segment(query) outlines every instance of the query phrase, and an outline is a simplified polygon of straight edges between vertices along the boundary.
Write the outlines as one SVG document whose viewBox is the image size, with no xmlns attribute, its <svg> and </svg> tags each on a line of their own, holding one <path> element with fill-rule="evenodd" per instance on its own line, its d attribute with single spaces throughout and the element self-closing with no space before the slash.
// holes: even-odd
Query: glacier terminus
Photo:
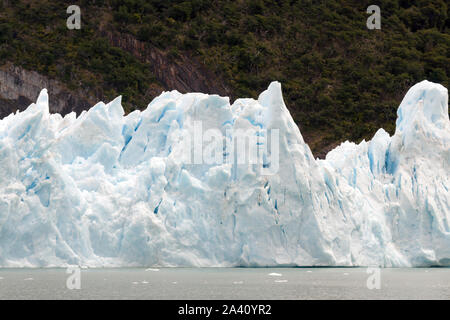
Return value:
<svg viewBox="0 0 450 320">
<path fill-rule="evenodd" d="M 328 153 L 324 160 L 315 159 L 284 103 L 280 83 L 274 82 L 256 99 L 238 99 L 231 105 L 229 98 L 199 93 L 165 92 L 151 102 L 145 110 L 125 114 L 119 97 L 107 104 L 101 102 L 77 117 L 74 112 L 65 116 L 50 113 L 47 90 L 43 89 L 37 100 L 26 109 L 0 120 L 0 267 L 59 267 L 73 265 L 96 267 L 141 266 L 162 267 L 169 266 L 222 267 L 245 266 L 380 266 L 385 267 L 450 266 L 450 129 L 447 88 L 424 80 L 410 89 L 399 106 L 394 136 L 380 128 L 371 140 L 358 143 L 345 142 Z M 240 163 L 227 151 L 237 132 L 250 132 L 249 150 L 255 147 L 257 158 L 253 163 Z M 200 122 L 203 131 L 212 133 L 204 141 L 214 141 L 224 152 L 211 152 L 209 143 L 193 146 L 190 155 L 193 159 L 186 157 L 186 146 L 195 134 Z M 214 161 L 194 161 L 199 154 L 210 154 Z"/>
</svg>

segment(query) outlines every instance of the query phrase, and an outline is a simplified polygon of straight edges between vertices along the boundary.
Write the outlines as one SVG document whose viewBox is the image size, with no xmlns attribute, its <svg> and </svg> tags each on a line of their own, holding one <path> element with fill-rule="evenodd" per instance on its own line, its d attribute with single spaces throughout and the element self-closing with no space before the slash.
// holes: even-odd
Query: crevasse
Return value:
<svg viewBox="0 0 450 320">
<path fill-rule="evenodd" d="M 78 117 L 74 113 L 64 116 L 49 113 L 48 96 L 44 88 L 35 104 L 0 121 L 0 267 L 42 267 L 74 265 L 99 266 L 409 266 L 450 265 L 450 194 L 449 190 L 450 136 L 447 88 L 424 80 L 410 89 L 399 107 L 395 133 L 392 137 L 381 128 L 370 141 L 357 144 L 345 142 L 329 153 L 324 161 L 315 159 L 283 102 L 280 83 L 274 81 L 258 100 L 238 99 L 231 106 L 228 98 L 197 93 L 166 92 L 152 101 L 146 110 L 124 115 L 120 97 L 108 104 L 100 103 Z M 220 131 L 225 139 L 239 129 L 279 130 L 279 168 L 276 174 L 264 175 L 256 165 L 216 164 L 194 164 L 185 162 L 183 141 L 194 133 L 195 123 L 201 122 L 204 130 L 214 128 Z"/>
</svg>

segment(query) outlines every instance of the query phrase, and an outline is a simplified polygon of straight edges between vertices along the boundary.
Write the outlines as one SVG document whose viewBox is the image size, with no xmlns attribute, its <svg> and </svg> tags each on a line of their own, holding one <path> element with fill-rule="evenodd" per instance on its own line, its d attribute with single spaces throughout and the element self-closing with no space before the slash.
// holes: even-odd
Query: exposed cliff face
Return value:
<svg viewBox="0 0 450 320">
<path fill-rule="evenodd" d="M 149 99 L 161 93 L 161 91 L 177 90 L 183 93 L 190 92 L 202 92 L 227 96 L 231 96 L 231 91 L 218 76 L 214 74 L 193 58 L 185 55 L 181 55 L 175 59 L 170 58 L 168 53 L 158 49 L 127 34 L 113 33 L 109 31 L 101 31 L 101 36 L 107 38 L 111 45 L 127 51 L 143 62 L 148 64 L 160 84 L 148 88 L 146 95 Z M 35 100 L 42 88 L 47 88 L 52 104 L 51 112 L 66 114 L 74 111 L 78 114 L 92 106 L 97 100 L 105 100 L 105 98 L 82 89 L 75 92 L 65 87 L 63 83 L 35 72 L 26 70 L 21 67 L 8 63 L 0 68 L 0 117 L 4 117 L 18 110 L 24 110 L 31 102 Z"/>
<path fill-rule="evenodd" d="M 8 63 L 0 68 L 0 119 L 18 110 L 24 110 L 31 102 L 35 100 L 42 88 L 47 88 L 52 102 L 52 107 L 50 111 L 55 113 L 66 114 L 74 110 L 78 114 L 83 110 L 87 109 L 95 103 L 96 97 L 88 94 L 81 89 L 76 92 L 68 89 L 60 82 L 56 80 L 50 79 L 36 72 L 26 70 L 21 67 Z"/>
<path fill-rule="evenodd" d="M 129 52 L 143 62 L 149 64 L 152 72 L 165 90 L 177 90 L 182 93 L 193 92 L 199 92 L 229 96 L 231 95 L 231 91 L 220 78 L 209 70 L 195 59 L 184 54 L 180 54 L 176 59 L 171 59 L 167 53 L 149 44 L 138 40 L 131 35 L 125 34 L 113 33 L 109 31 L 102 31 L 102 36 L 106 37 L 111 45 L 122 49 Z"/>
</svg>

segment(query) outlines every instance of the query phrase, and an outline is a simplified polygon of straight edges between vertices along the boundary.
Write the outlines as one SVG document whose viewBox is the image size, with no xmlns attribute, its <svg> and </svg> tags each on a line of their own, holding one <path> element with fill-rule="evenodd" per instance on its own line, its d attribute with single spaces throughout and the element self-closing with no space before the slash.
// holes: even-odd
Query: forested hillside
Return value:
<svg viewBox="0 0 450 320">
<path fill-rule="evenodd" d="M 148 102 L 163 90 L 199 90 L 239 97 L 255 97 L 275 79 L 282 83 L 286 104 L 316 156 L 322 156 L 332 147 L 345 140 L 358 141 L 370 138 L 380 126 L 393 134 L 397 108 L 407 89 L 424 78 L 450 87 L 450 7 L 445 0 L 396 1 L 392 0 L 367 1 L 347 0 L 336 1 L 252 0 L 245 1 L 213 0 L 176 1 L 172 0 L 104 0 L 92 1 L 0 0 L 0 66 L 12 64 L 58 81 L 69 90 L 75 92 L 81 88 L 97 99 L 109 100 L 121 93 L 127 111 L 145 108 Z M 381 30 L 367 30 L 367 6 L 375 4 L 381 7 Z M 68 30 L 66 8 L 73 3 L 81 8 L 81 30 Z"/>
</svg>

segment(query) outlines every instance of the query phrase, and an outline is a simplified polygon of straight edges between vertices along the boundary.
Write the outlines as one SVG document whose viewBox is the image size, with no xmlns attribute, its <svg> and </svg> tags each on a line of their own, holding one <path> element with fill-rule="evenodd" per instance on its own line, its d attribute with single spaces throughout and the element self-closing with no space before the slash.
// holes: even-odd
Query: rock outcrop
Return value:
<svg viewBox="0 0 450 320">
<path fill-rule="evenodd" d="M 21 67 L 8 63 L 0 68 L 0 119 L 19 110 L 23 110 L 30 105 L 31 102 L 36 100 L 40 92 L 42 87 L 46 87 L 52 100 L 52 106 L 50 111 L 53 113 L 59 113 L 63 115 L 74 111 L 78 114 L 82 111 L 88 109 L 98 98 L 88 94 L 87 90 L 79 89 L 75 92 L 65 87 L 61 82 L 51 79 L 36 72 L 27 70 Z"/>
</svg>

